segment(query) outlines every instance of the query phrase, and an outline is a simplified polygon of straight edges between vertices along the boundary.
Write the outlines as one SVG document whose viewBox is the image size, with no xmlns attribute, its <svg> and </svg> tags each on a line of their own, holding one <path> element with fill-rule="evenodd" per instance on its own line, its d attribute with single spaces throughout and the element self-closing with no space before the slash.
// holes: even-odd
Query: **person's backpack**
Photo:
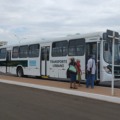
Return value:
<svg viewBox="0 0 120 120">
<path fill-rule="evenodd" d="M 75 73 L 77 72 L 76 68 L 74 67 L 76 66 L 70 65 L 69 67 L 69 71 Z"/>
</svg>

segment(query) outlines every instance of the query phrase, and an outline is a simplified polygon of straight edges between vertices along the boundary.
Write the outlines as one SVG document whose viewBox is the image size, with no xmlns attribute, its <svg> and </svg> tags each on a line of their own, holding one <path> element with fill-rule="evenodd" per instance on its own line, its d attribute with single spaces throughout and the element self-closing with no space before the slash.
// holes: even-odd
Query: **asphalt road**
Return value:
<svg viewBox="0 0 120 120">
<path fill-rule="evenodd" d="M 115 104 L 96 100 L 75 96 L 59 93 L 42 90 L 35 89 L 24 87 L 0 83 L 0 120 L 119 120 L 120 118 L 120 104 Z"/>
</svg>

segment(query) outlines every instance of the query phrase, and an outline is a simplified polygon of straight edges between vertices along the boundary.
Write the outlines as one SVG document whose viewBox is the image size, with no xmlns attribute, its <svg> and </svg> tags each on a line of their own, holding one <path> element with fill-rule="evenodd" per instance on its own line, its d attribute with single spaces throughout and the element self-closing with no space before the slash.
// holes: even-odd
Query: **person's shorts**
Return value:
<svg viewBox="0 0 120 120">
<path fill-rule="evenodd" d="M 71 82 L 75 82 L 76 80 L 76 74 L 70 74 L 70 78 Z"/>
</svg>

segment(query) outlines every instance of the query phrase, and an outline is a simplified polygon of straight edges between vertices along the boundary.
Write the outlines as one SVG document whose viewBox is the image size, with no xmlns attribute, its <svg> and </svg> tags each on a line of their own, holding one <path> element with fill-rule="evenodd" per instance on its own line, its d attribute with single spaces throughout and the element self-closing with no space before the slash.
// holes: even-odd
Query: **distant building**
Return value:
<svg viewBox="0 0 120 120">
<path fill-rule="evenodd" d="M 6 45 L 7 43 L 7 41 L 0 41 L 0 46 Z"/>
</svg>

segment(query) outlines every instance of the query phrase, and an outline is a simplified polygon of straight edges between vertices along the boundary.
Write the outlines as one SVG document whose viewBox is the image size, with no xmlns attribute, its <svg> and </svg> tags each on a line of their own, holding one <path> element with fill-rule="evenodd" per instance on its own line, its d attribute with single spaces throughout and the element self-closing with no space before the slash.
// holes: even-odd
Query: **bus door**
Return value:
<svg viewBox="0 0 120 120">
<path fill-rule="evenodd" d="M 6 62 L 6 73 L 9 73 L 10 71 L 10 67 L 11 55 L 11 50 L 9 50 L 7 51 Z"/>
<path fill-rule="evenodd" d="M 41 58 L 40 65 L 41 71 L 40 69 L 41 74 L 40 72 L 41 76 L 48 76 L 49 74 L 49 66 L 48 68 L 49 64 L 49 58 L 50 50 L 50 46 L 42 46 L 41 49 Z"/>
<path fill-rule="evenodd" d="M 97 80 L 100 80 L 100 43 L 101 42 L 97 43 L 97 66 L 96 64 L 97 68 Z"/>
<path fill-rule="evenodd" d="M 95 59 L 96 64 L 97 63 L 96 66 L 96 75 L 95 78 L 96 76 L 95 80 L 99 80 L 100 78 L 100 71 L 98 63 L 96 62 L 100 61 L 100 43 L 94 42 L 89 42 L 91 43 L 86 43 L 86 66 L 87 64 L 89 54 L 90 55 L 94 55 Z M 86 77 L 87 79 L 87 74 Z M 86 67 L 87 69 L 87 66 Z"/>
</svg>

